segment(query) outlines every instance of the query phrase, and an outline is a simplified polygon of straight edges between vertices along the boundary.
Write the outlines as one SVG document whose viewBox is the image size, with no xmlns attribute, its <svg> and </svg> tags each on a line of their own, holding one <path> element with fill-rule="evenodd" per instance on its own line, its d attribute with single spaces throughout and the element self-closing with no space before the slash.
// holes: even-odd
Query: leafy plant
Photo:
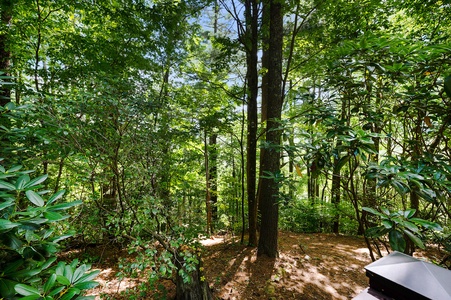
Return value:
<svg viewBox="0 0 451 300">
<path fill-rule="evenodd" d="M 42 183 L 47 179 L 47 174 L 32 179 L 29 174 L 33 171 L 20 171 L 22 166 L 16 166 L 6 169 L 0 164 L 0 295 L 6 299 L 10 299 L 20 295 L 27 299 L 72 299 L 84 290 L 89 289 L 97 285 L 92 279 L 97 275 L 99 271 L 87 272 L 91 266 L 83 264 L 77 268 L 78 260 L 74 261 L 67 266 L 63 261 L 52 267 L 57 259 L 56 254 L 59 250 L 59 242 L 71 236 L 70 232 L 60 233 L 56 224 L 70 217 L 62 212 L 81 203 L 80 201 L 68 202 L 59 202 L 65 191 L 63 190 L 47 197 L 43 196 L 49 191 L 38 191 L 43 187 Z"/>
<path fill-rule="evenodd" d="M 434 230 L 441 231 L 442 229 L 439 224 L 419 218 L 414 217 L 416 209 L 400 210 L 392 212 L 386 208 L 382 208 L 380 212 L 374 208 L 364 207 L 362 209 L 376 216 L 380 217 L 380 225 L 375 227 L 368 228 L 365 233 L 365 236 L 371 238 L 377 238 L 388 235 L 390 245 L 393 250 L 404 252 L 407 244 L 407 238 L 417 246 L 424 250 L 425 246 L 422 240 L 422 233 L 419 227 L 422 227 L 427 230 Z"/>
</svg>

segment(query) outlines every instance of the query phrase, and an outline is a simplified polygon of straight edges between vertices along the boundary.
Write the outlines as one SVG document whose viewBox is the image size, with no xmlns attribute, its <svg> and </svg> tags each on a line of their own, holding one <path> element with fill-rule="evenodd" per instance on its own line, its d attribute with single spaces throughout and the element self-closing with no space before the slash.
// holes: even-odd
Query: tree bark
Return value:
<svg viewBox="0 0 451 300">
<path fill-rule="evenodd" d="M 194 271 L 186 272 L 183 277 L 179 271 L 184 269 L 183 265 L 185 262 L 184 257 L 180 255 L 180 251 L 175 252 L 175 264 L 178 271 L 176 277 L 176 300 L 208 300 L 213 299 L 212 293 L 206 280 L 204 276 L 202 276 L 201 268 L 202 266 L 200 262 L 199 263 Z M 198 261 L 201 261 L 200 257 Z M 188 281 L 186 277 L 186 276 L 188 276 Z"/>
<path fill-rule="evenodd" d="M 1 14 L 1 26 L 0 31 L 2 32 L 0 35 L 0 71 L 4 73 L 1 75 L 8 75 L 9 71 L 10 63 L 10 58 L 11 54 L 8 48 L 8 40 L 7 27 L 11 20 L 12 16 L 13 0 L 0 0 Z M 11 90 L 6 86 L 0 86 L 0 105 L 3 106 L 10 102 Z"/>
<path fill-rule="evenodd" d="M 245 40 L 247 67 L 247 72 L 246 76 L 247 84 L 247 155 L 246 168 L 248 209 L 249 209 L 248 219 L 249 225 L 249 245 L 253 246 L 257 244 L 257 219 L 258 203 L 256 197 L 256 171 L 257 149 L 257 128 L 258 116 L 257 107 L 258 85 L 258 71 L 257 67 L 258 61 L 258 4 L 256 0 L 246 0 L 245 6 L 246 27 Z"/>
<path fill-rule="evenodd" d="M 262 223 L 258 248 L 258 255 L 266 255 L 269 257 L 277 257 L 278 253 L 278 218 L 279 184 L 278 180 L 280 173 L 280 142 L 282 131 L 280 128 L 280 122 L 283 101 L 282 98 L 282 55 L 283 33 L 283 25 L 282 2 L 275 0 L 264 1 L 264 5 L 269 5 L 269 32 L 268 55 L 269 53 L 268 78 L 268 101 L 266 133 L 266 145 L 261 167 L 263 174 L 260 178 L 261 185 L 260 196 L 260 207 Z"/>
</svg>

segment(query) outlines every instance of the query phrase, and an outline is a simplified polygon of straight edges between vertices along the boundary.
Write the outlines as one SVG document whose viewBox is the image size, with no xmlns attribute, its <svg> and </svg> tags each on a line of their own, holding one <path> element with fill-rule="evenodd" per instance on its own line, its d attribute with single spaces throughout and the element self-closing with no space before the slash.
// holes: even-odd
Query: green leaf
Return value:
<svg viewBox="0 0 451 300">
<path fill-rule="evenodd" d="M 47 202 L 47 205 L 50 205 L 51 204 L 62 197 L 65 193 L 67 191 L 63 190 L 61 190 L 57 192 L 50 197 Z"/>
<path fill-rule="evenodd" d="M 51 266 L 56 260 L 58 258 L 54 257 L 50 257 L 41 267 L 41 270 L 44 270 Z"/>
<path fill-rule="evenodd" d="M 7 230 L 18 226 L 22 224 L 19 223 L 11 222 L 11 221 L 4 219 L 0 219 L 0 230 Z"/>
<path fill-rule="evenodd" d="M 383 219 L 382 222 L 383 226 L 388 229 L 391 229 L 392 228 L 394 224 L 391 220 L 385 219 Z"/>
<path fill-rule="evenodd" d="M 5 208 L 6 208 L 15 204 L 15 201 L 13 200 L 7 200 L 7 201 L 0 203 L 0 211 L 4 209 Z"/>
<path fill-rule="evenodd" d="M 15 287 L 15 291 L 19 294 L 25 296 L 35 295 L 40 296 L 40 292 L 35 288 L 24 284 L 17 284 Z"/>
<path fill-rule="evenodd" d="M 21 176 L 17 179 L 15 186 L 17 191 L 18 190 L 22 190 L 24 188 L 25 184 L 29 182 L 30 180 L 30 176 L 27 174 L 25 174 Z"/>
<path fill-rule="evenodd" d="M 2 180 L 0 180 L 0 189 L 13 190 L 14 190 L 17 188 L 12 184 Z"/>
<path fill-rule="evenodd" d="M 53 296 L 59 294 L 65 289 L 66 289 L 66 286 L 60 286 L 56 288 L 47 294 L 50 296 Z"/>
<path fill-rule="evenodd" d="M 83 203 L 82 202 L 81 200 L 80 200 L 75 201 L 66 203 L 57 204 L 50 207 L 49 206 L 49 210 L 53 211 L 64 210 L 65 210 L 72 207 L 77 206 Z"/>
<path fill-rule="evenodd" d="M 63 220 L 68 218 L 70 216 L 66 215 L 62 215 L 59 213 L 51 211 L 46 211 L 48 212 L 44 212 L 44 217 L 47 219 L 52 222 Z"/>
<path fill-rule="evenodd" d="M 374 208 L 366 207 L 362 207 L 362 210 L 369 212 L 372 214 L 382 217 L 385 217 L 385 215 L 384 215 L 375 209 Z"/>
<path fill-rule="evenodd" d="M 432 230 L 441 231 L 444 229 L 437 223 L 429 221 L 419 218 L 412 218 L 409 220 L 427 229 Z"/>
<path fill-rule="evenodd" d="M 18 165 L 14 166 L 7 170 L 6 173 L 13 173 L 19 171 L 22 167 L 21 165 Z"/>
<path fill-rule="evenodd" d="M 405 241 L 402 233 L 397 230 L 391 230 L 389 233 L 389 242 L 392 249 L 396 251 L 404 252 L 406 245 L 406 241 Z"/>
<path fill-rule="evenodd" d="M 73 275 L 73 279 L 72 281 L 73 283 L 77 283 L 78 280 L 81 279 L 81 278 L 88 269 L 88 266 L 84 264 L 76 268 L 76 269 Z"/>
<path fill-rule="evenodd" d="M 47 294 L 50 290 L 54 286 L 56 282 L 56 278 L 57 276 L 56 274 L 52 274 L 46 282 L 43 287 L 44 293 L 46 293 Z"/>
<path fill-rule="evenodd" d="M 17 251 L 18 250 L 23 246 L 23 242 L 19 239 L 18 238 L 15 234 L 11 234 L 9 233 L 5 235 L 6 237 L 5 241 L 6 240 L 5 244 L 6 244 L 12 249 Z"/>
<path fill-rule="evenodd" d="M 71 289 L 68 289 L 66 293 L 59 299 L 61 300 L 71 300 L 73 297 L 81 292 L 79 289 L 73 288 L 69 288 Z"/>
<path fill-rule="evenodd" d="M 48 175 L 46 174 L 41 176 L 40 176 L 31 180 L 24 185 L 24 188 L 27 189 L 31 187 L 32 187 L 36 186 L 45 181 L 48 177 Z"/>
<path fill-rule="evenodd" d="M 90 281 L 97 277 L 100 272 L 100 270 L 96 270 L 82 276 L 78 281 L 78 283 Z"/>
<path fill-rule="evenodd" d="M 400 224 L 411 231 L 415 233 L 419 232 L 419 228 L 413 223 L 411 222 L 402 220 L 400 223 Z"/>
<path fill-rule="evenodd" d="M 336 165 L 335 164 L 334 170 L 337 171 L 341 170 L 342 167 L 349 161 L 350 157 L 351 156 L 347 155 L 345 156 L 340 158 Z"/>
<path fill-rule="evenodd" d="M 31 190 L 27 190 L 29 191 L 26 191 L 26 195 L 29 200 L 34 204 L 39 207 L 43 207 L 45 203 L 41 196 L 35 192 Z"/>
<path fill-rule="evenodd" d="M 81 282 L 74 285 L 74 287 L 79 289 L 82 290 L 86 290 L 94 288 L 98 286 L 99 284 L 98 282 L 92 281 L 88 281 L 84 282 Z"/>
<path fill-rule="evenodd" d="M 68 265 L 66 265 L 64 269 L 64 273 L 63 273 L 66 278 L 71 282 L 69 283 L 73 283 L 73 270 L 72 266 Z"/>
<path fill-rule="evenodd" d="M 17 283 L 16 281 L 8 280 L 10 279 L 0 278 L 0 296 L 5 298 L 8 299 L 13 297 L 16 293 L 15 289 L 14 288 Z"/>
<path fill-rule="evenodd" d="M 58 282 L 59 283 L 66 286 L 70 286 L 71 283 L 70 280 L 63 275 L 57 275 L 57 278 L 56 279 Z"/>
<path fill-rule="evenodd" d="M 416 212 L 416 209 L 409 209 L 405 211 L 404 212 L 404 217 L 408 219 L 412 217 Z"/>
<path fill-rule="evenodd" d="M 389 231 L 383 226 L 380 226 L 376 227 L 368 228 L 365 232 L 365 236 L 371 238 L 376 238 L 384 235 Z"/>
<path fill-rule="evenodd" d="M 425 249 L 425 246 L 419 237 L 418 237 L 408 230 L 403 230 L 403 231 L 410 239 L 413 243 L 422 249 Z"/>
</svg>

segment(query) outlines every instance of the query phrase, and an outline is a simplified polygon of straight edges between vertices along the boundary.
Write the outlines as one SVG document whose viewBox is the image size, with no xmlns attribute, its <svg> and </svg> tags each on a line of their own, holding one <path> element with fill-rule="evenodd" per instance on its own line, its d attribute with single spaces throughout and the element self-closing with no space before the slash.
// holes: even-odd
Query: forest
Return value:
<svg viewBox="0 0 451 300">
<path fill-rule="evenodd" d="M 0 299 L 193 299 L 348 299 L 360 291 L 311 296 L 306 289 L 289 298 L 280 294 L 276 285 L 288 271 L 283 265 L 249 296 L 225 296 L 213 288 L 227 283 L 218 274 L 224 269 L 210 265 L 222 259 L 232 263 L 242 254 L 233 257 L 201 244 L 206 240 L 220 239 L 222 247 L 253 254 L 251 279 L 267 271 L 296 247 L 302 258 L 293 270 L 334 257 L 351 256 L 351 244 L 364 249 L 368 264 L 395 250 L 410 255 L 421 253 L 443 268 L 451 268 L 451 3 L 442 0 L 1 0 L 0 4 Z M 115 278 L 139 278 L 140 285 L 114 295 L 92 295 L 92 289 L 98 289 L 99 262 L 108 253 L 117 255 Z M 307 255 L 312 242 L 334 242 L 334 250 L 318 256 Z M 335 259 L 334 270 L 342 270 L 349 261 Z"/>
</svg>

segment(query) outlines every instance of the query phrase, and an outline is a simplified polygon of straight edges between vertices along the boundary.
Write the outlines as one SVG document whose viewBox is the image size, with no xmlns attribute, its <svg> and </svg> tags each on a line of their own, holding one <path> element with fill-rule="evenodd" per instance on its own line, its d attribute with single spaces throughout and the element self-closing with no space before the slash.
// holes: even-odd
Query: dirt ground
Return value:
<svg viewBox="0 0 451 300">
<path fill-rule="evenodd" d="M 207 255 L 205 260 L 206 274 L 211 283 L 216 296 L 220 299 L 316 299 L 351 299 L 364 289 L 369 284 L 362 267 L 371 262 L 364 242 L 361 238 L 328 234 L 297 234 L 286 232 L 281 232 L 279 238 L 279 244 L 280 254 L 278 259 L 259 258 L 257 263 L 256 249 L 242 246 L 238 243 L 218 243 L 209 246 L 206 242 Z"/>
<path fill-rule="evenodd" d="M 208 281 L 216 299 L 233 300 L 246 299 L 266 299 L 273 300 L 277 299 L 286 300 L 290 299 L 337 300 L 351 299 L 368 286 L 368 282 L 363 267 L 371 262 L 363 239 L 358 237 L 336 235 L 330 234 L 298 234 L 287 232 L 281 232 L 279 236 L 279 259 L 269 259 L 265 257 L 259 257 L 257 262 L 256 249 L 240 245 L 239 239 L 228 236 L 222 236 L 209 238 L 201 241 L 205 247 L 203 260 L 205 276 Z M 127 256 L 127 252 L 116 249 L 100 249 L 85 253 L 85 257 L 92 255 L 98 256 L 100 263 L 93 264 L 93 268 L 100 269 L 101 273 L 96 280 L 100 283 L 99 287 L 92 291 L 89 295 L 96 295 L 96 299 L 172 299 L 175 295 L 175 287 L 171 281 L 164 281 L 153 287 L 146 286 L 146 278 L 124 278 L 120 281 L 116 275 L 119 271 L 118 264 L 119 257 Z"/>
</svg>

